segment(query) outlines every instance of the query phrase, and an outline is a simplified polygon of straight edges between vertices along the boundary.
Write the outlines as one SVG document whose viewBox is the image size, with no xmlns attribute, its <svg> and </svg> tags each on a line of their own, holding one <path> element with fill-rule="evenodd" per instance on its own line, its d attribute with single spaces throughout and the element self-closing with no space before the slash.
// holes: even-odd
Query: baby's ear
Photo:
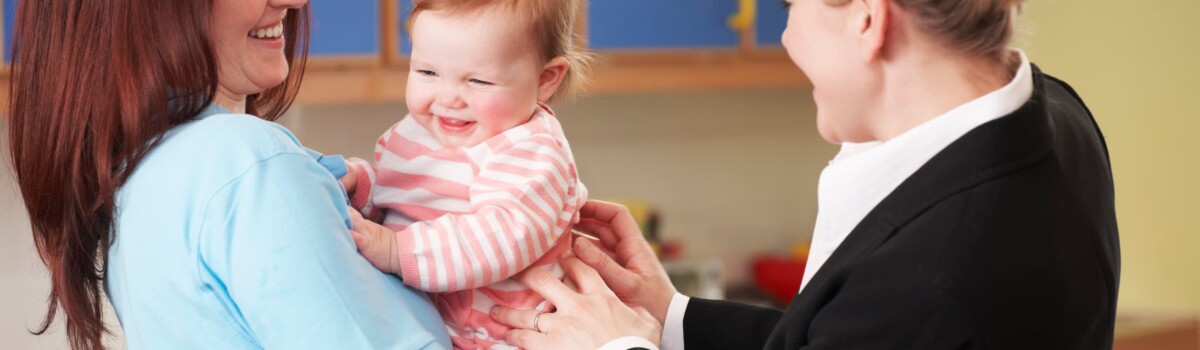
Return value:
<svg viewBox="0 0 1200 350">
<path fill-rule="evenodd" d="M 569 70 L 569 65 L 567 61 L 564 57 L 560 56 L 552 59 L 544 65 L 539 75 L 538 84 L 538 101 L 544 103 L 548 101 L 555 93 L 564 80 Z"/>
</svg>

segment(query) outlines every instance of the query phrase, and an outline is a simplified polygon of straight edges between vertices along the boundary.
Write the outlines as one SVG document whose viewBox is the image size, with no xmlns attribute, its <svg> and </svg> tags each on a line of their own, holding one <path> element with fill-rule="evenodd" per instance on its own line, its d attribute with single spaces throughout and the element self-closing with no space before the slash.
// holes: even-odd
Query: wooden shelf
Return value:
<svg viewBox="0 0 1200 350">
<path fill-rule="evenodd" d="M 754 88 L 805 87 L 810 86 L 807 79 L 782 50 L 741 51 L 737 50 L 719 51 L 680 50 L 676 52 L 612 52 L 602 54 L 591 76 L 593 82 L 585 91 L 586 95 L 653 92 L 713 90 Z M 407 78 L 407 60 L 401 60 L 392 64 L 338 60 L 317 60 L 309 64 L 296 104 L 307 105 L 345 103 L 403 102 Z"/>
<path fill-rule="evenodd" d="M 1165 315 L 1146 314 L 1136 315 L 1119 314 L 1117 318 L 1114 345 L 1114 350 L 1132 350 L 1145 349 L 1168 350 L 1200 350 L 1200 315 L 1187 314 Z"/>
<path fill-rule="evenodd" d="M 803 74 L 782 52 L 749 52 L 729 51 L 695 52 L 691 51 L 657 52 L 650 53 L 626 52 L 603 54 L 592 75 L 592 83 L 585 91 L 585 95 L 596 95 L 654 92 L 715 90 L 755 88 L 809 87 L 810 83 Z M 301 105 L 400 102 L 404 100 L 407 77 L 407 61 L 391 64 L 384 63 L 382 59 L 354 57 L 350 58 L 323 58 L 310 61 L 296 104 Z M 0 74 L 0 108 L 8 109 L 8 74 Z"/>
<path fill-rule="evenodd" d="M 644 50 L 614 51 L 610 50 L 599 52 L 599 61 L 591 75 L 591 83 L 584 91 L 584 95 L 758 88 L 807 87 L 811 84 L 800 70 L 794 66 L 781 47 L 759 47 L 754 38 L 754 25 L 740 32 L 740 45 L 722 49 L 700 48 L 652 48 Z M 408 61 L 398 46 L 402 24 L 399 12 L 400 0 L 378 0 L 380 52 L 376 55 L 338 57 L 332 56 L 309 57 L 309 64 L 296 101 L 297 105 L 397 102 L 404 100 L 407 79 Z M 0 107 L 7 109 L 8 89 L 7 66 L 0 75 Z M 588 17 L 586 5 L 580 7 L 578 30 L 586 36 Z"/>
</svg>

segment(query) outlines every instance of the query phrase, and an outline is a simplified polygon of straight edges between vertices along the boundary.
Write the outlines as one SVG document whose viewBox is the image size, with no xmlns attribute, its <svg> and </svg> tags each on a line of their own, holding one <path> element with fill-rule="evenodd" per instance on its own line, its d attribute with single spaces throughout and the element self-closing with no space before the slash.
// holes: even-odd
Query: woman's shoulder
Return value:
<svg viewBox="0 0 1200 350">
<path fill-rule="evenodd" d="M 175 162 L 185 161 L 194 166 L 210 169 L 226 169 L 235 173 L 242 171 L 255 164 L 284 154 L 307 155 L 306 151 L 294 135 L 283 126 L 251 115 L 227 113 L 203 116 L 177 127 L 169 132 L 151 153 L 150 157 L 171 159 Z"/>
<path fill-rule="evenodd" d="M 226 157 L 236 155 L 256 157 L 269 157 L 284 153 L 304 154 L 306 152 L 293 134 L 283 126 L 251 115 L 229 113 L 205 116 L 180 126 L 164 139 L 164 143 L 172 141 L 180 143 L 201 145 L 205 147 L 195 148 L 195 152 L 211 152 Z"/>
<path fill-rule="evenodd" d="M 215 114 L 200 117 L 168 131 L 137 166 L 125 189 L 155 187 L 166 185 L 189 187 L 191 191 L 209 192 L 216 188 L 209 188 L 233 181 L 258 164 L 286 155 L 308 156 L 305 150 L 287 129 L 279 125 L 250 115 L 240 114 Z"/>
</svg>

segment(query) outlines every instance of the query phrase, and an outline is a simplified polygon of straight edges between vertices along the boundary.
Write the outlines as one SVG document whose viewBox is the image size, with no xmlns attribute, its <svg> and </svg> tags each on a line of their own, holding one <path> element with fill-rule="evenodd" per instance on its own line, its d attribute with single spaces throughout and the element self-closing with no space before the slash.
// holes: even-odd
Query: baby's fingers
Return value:
<svg viewBox="0 0 1200 350">
<path fill-rule="evenodd" d="M 369 245 L 369 238 L 365 233 L 354 230 L 351 230 L 350 233 L 355 244 L 361 251 L 364 246 Z"/>
<path fill-rule="evenodd" d="M 356 210 L 348 208 L 347 212 L 350 218 L 352 225 L 352 227 L 357 229 L 362 227 L 361 222 L 366 219 Z"/>
<path fill-rule="evenodd" d="M 359 212 L 352 210 L 347 210 L 350 217 L 352 226 L 350 233 L 357 247 L 361 250 L 366 245 L 370 243 L 369 234 L 365 231 L 368 227 L 365 223 L 366 221 Z"/>
</svg>

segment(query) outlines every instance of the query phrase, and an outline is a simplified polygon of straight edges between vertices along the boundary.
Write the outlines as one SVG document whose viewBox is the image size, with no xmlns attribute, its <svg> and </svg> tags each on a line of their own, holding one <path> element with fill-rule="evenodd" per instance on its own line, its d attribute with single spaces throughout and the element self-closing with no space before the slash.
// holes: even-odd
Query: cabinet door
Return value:
<svg viewBox="0 0 1200 350">
<path fill-rule="evenodd" d="M 11 52 L 13 37 L 13 31 L 15 20 L 18 1 L 16 0 L 3 0 L 2 11 L 3 15 L 2 20 L 3 21 L 2 36 L 0 36 L 0 47 L 3 51 L 3 64 L 6 65 L 12 61 Z"/>
<path fill-rule="evenodd" d="M 335 57 L 377 56 L 380 52 L 379 2 L 375 0 L 315 0 L 310 2 L 312 17 L 309 53 L 312 58 Z"/>
<path fill-rule="evenodd" d="M 782 4 L 782 0 L 757 0 L 755 32 L 757 46 L 781 46 L 781 36 L 786 26 L 787 16 L 787 9 L 783 8 Z"/>
<path fill-rule="evenodd" d="M 339 0 L 335 1 L 311 1 L 312 15 L 310 42 L 310 55 L 315 58 L 331 56 L 371 56 L 379 54 L 379 28 L 378 3 L 374 0 Z M 11 48 L 13 28 L 18 0 L 3 0 L 3 36 L 4 64 L 11 62 Z"/>
<path fill-rule="evenodd" d="M 399 19 L 398 24 L 398 28 L 399 32 L 397 36 L 398 43 L 397 47 L 399 48 L 401 55 L 406 56 L 411 53 L 412 47 L 411 37 L 409 35 L 408 23 L 413 6 L 413 0 L 399 0 L 399 6 L 396 6 L 398 13 L 395 17 Z"/>
<path fill-rule="evenodd" d="M 591 0 L 588 5 L 588 34 L 591 47 L 595 49 L 650 49 L 673 48 L 736 48 L 739 42 L 739 34 L 727 26 L 728 18 L 737 12 L 737 0 Z"/>
</svg>

